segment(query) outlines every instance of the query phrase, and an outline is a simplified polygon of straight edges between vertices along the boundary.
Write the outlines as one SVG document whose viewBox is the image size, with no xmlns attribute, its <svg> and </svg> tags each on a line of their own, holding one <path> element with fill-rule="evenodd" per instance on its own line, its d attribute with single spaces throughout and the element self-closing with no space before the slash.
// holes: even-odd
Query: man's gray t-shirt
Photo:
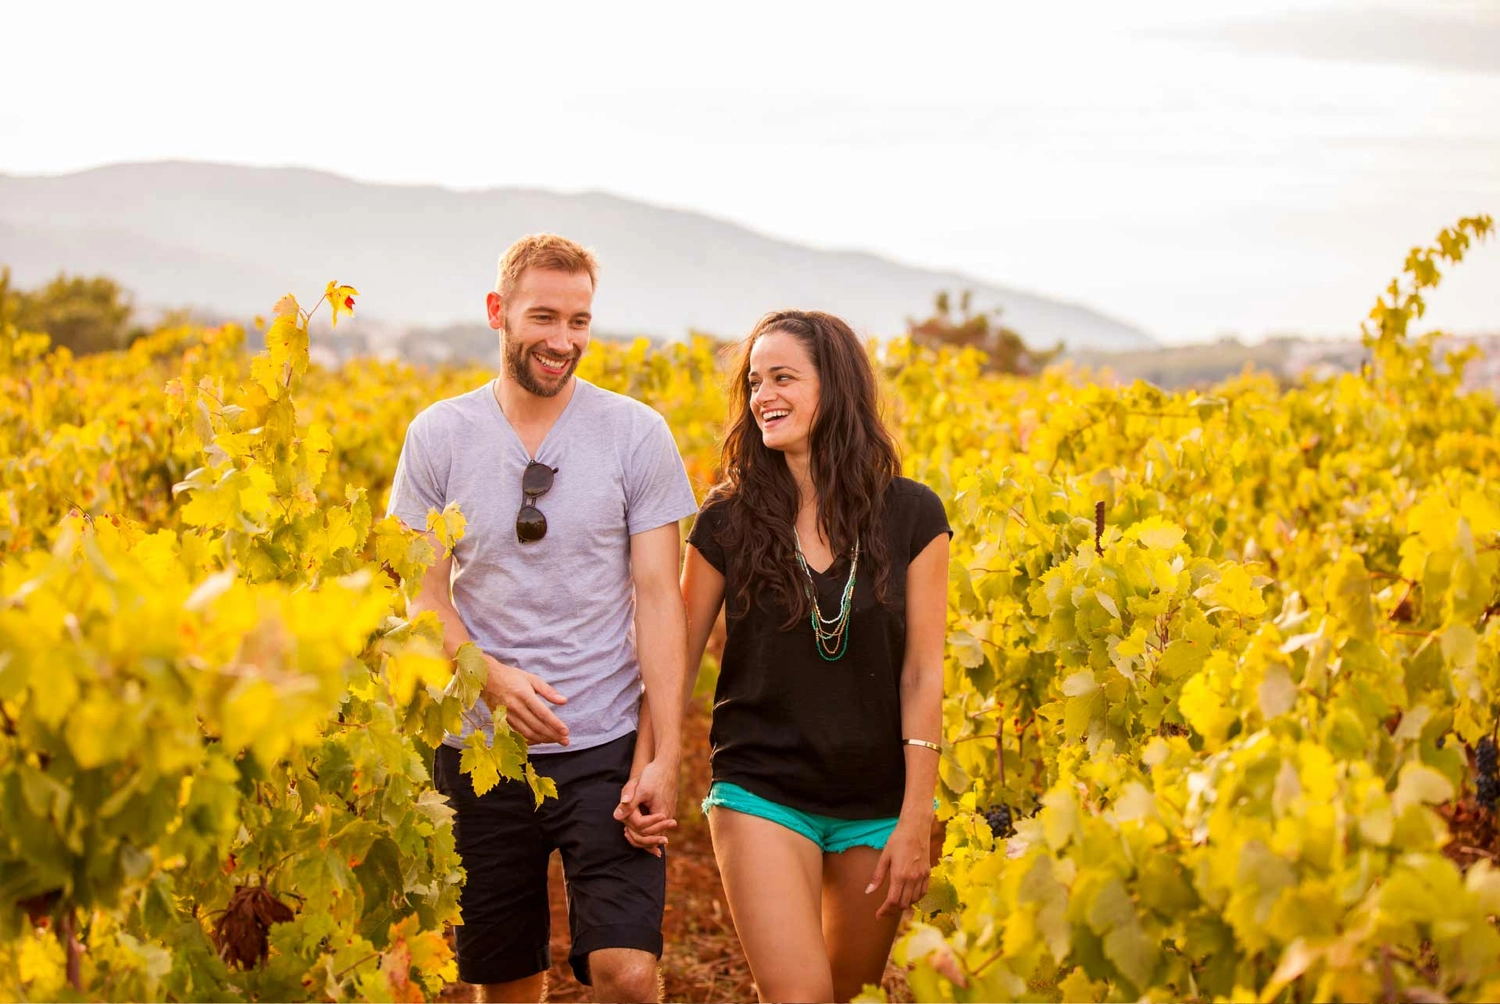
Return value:
<svg viewBox="0 0 1500 1004">
<path fill-rule="evenodd" d="M 533 753 L 588 749 L 638 728 L 640 684 L 634 629 L 635 597 L 630 571 L 630 536 L 681 520 L 697 510 L 682 460 L 662 416 L 646 405 L 576 378 L 572 397 L 533 458 L 557 469 L 551 489 L 535 501 L 549 527 L 543 540 L 522 544 L 514 527 L 522 501 L 521 477 L 531 458 L 499 406 L 492 383 L 428 407 L 410 423 L 394 479 L 388 511 L 416 530 L 425 529 L 429 510 L 457 502 L 467 522 L 466 535 L 454 549 L 453 603 L 476 645 L 501 662 L 538 675 L 568 699 L 565 705 L 546 704 L 569 728 L 570 745 L 536 744 Z M 445 743 L 458 747 L 479 726 L 492 742 L 494 724 L 482 698 L 466 715 L 461 736 L 446 736 Z"/>
</svg>

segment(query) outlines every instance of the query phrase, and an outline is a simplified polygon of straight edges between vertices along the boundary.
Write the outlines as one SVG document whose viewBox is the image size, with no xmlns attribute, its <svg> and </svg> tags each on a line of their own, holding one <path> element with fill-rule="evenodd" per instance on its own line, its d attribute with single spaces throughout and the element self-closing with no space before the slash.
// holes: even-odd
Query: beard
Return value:
<svg viewBox="0 0 1500 1004">
<path fill-rule="evenodd" d="M 516 340 L 506 338 L 503 354 L 507 375 L 526 391 L 539 397 L 550 398 L 561 392 L 573 375 L 579 359 L 579 354 L 574 352 L 561 376 L 551 378 L 555 383 L 544 383 L 532 369 L 530 358 L 531 352 Z"/>
</svg>

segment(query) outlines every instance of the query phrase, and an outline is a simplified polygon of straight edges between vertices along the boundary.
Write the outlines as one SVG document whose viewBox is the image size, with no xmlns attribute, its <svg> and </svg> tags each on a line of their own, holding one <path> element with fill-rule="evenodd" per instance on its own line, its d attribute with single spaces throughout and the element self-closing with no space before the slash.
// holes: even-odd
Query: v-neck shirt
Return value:
<svg viewBox="0 0 1500 1004">
<path fill-rule="evenodd" d="M 884 523 L 890 565 L 885 606 L 877 603 L 867 562 L 857 567 L 845 653 L 836 661 L 824 661 L 808 617 L 783 631 L 789 612 L 752 587 L 748 610 L 736 601 L 746 571 L 727 556 L 721 537 L 729 503 L 717 499 L 701 509 L 688 541 L 725 579 L 726 637 L 716 689 L 710 735 L 712 777 L 789 807 L 818 815 L 851 819 L 889 818 L 899 814 L 904 794 L 905 764 L 901 730 L 900 683 L 906 643 L 906 579 L 910 562 L 938 535 L 951 532 L 941 500 L 932 490 L 911 479 L 895 478 L 885 494 Z M 850 573 L 850 556 L 840 554 L 824 572 L 808 569 L 824 617 L 835 617 Z"/>
<path fill-rule="evenodd" d="M 541 458 L 549 439 L 564 436 L 566 428 L 575 411 L 574 406 L 586 381 L 576 377 L 568 400 L 543 437 L 534 454 L 526 446 L 520 433 L 506 415 L 499 401 L 498 380 L 492 380 L 485 386 L 489 393 L 489 401 L 493 408 L 493 414 L 502 430 L 502 435 L 506 435 L 526 458 L 526 462 L 545 462 Z M 595 391 L 600 390 L 594 384 L 587 385 Z"/>
<path fill-rule="evenodd" d="M 582 750 L 614 740 L 637 728 L 641 688 L 634 629 L 635 599 L 630 570 L 630 537 L 692 515 L 696 502 L 681 459 L 664 418 L 647 405 L 575 377 L 574 393 L 532 457 L 501 409 L 492 383 L 425 408 L 408 427 L 387 510 L 415 529 L 425 529 L 429 511 L 457 502 L 467 522 L 466 535 L 455 547 L 452 601 L 468 632 L 481 649 L 503 663 L 536 674 L 568 698 L 566 705 L 547 705 L 569 729 L 570 745 L 536 744 L 532 753 Z M 520 543 L 515 530 L 524 470 L 533 459 L 557 469 L 551 489 L 532 503 L 546 516 L 547 533 L 540 541 Z M 460 747 L 475 730 L 493 737 L 493 721 L 482 699 L 466 712 L 462 731 L 443 740 Z"/>
</svg>

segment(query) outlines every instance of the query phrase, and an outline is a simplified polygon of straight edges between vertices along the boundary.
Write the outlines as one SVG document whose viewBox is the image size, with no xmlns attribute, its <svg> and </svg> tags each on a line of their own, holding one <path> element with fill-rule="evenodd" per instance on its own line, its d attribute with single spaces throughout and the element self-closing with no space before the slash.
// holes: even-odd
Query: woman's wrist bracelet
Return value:
<svg viewBox="0 0 1500 1004">
<path fill-rule="evenodd" d="M 920 739 L 903 739 L 905 745 L 924 747 L 937 752 L 941 752 L 941 748 L 939 744 Z"/>
</svg>

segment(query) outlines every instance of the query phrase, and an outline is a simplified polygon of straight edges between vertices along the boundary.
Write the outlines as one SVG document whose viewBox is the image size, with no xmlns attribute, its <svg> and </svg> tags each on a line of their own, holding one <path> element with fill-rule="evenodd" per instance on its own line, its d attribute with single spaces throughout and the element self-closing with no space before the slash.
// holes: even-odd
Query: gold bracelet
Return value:
<svg viewBox="0 0 1500 1004">
<path fill-rule="evenodd" d="M 905 739 L 903 744 L 922 747 L 930 749 L 937 752 L 941 752 L 941 748 L 939 744 L 933 743 L 925 740 L 917 739 Z"/>
</svg>

